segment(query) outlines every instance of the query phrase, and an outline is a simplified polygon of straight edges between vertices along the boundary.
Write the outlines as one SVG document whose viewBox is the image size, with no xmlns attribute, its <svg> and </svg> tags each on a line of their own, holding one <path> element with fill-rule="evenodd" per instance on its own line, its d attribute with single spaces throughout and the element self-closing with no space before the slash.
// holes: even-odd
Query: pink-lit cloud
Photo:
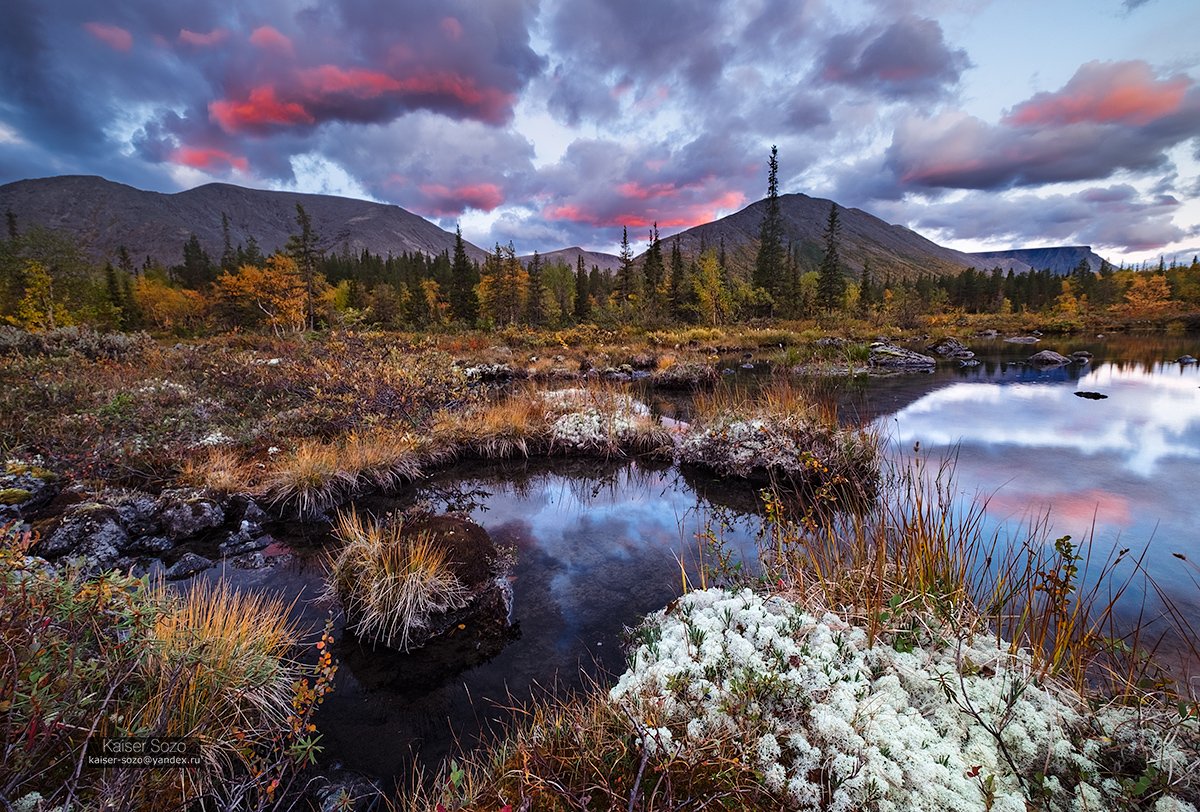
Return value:
<svg viewBox="0 0 1200 812">
<path fill-rule="evenodd" d="M 427 213 L 439 216 L 456 216 L 469 208 L 489 212 L 501 206 L 505 200 L 505 195 L 497 184 L 484 182 L 452 187 L 436 183 L 422 184 L 419 188 L 424 200 L 422 207 Z"/>
<path fill-rule="evenodd" d="M 221 28 L 215 28 L 208 32 L 196 32 L 185 28 L 180 30 L 178 38 L 181 43 L 197 47 L 210 47 L 221 44 L 229 38 L 228 30 Z"/>
<path fill-rule="evenodd" d="M 111 24 L 93 21 L 82 24 L 84 29 L 95 38 L 115 50 L 123 52 L 129 52 L 133 44 L 132 34 L 124 28 Z"/>
<path fill-rule="evenodd" d="M 209 114 L 227 133 L 262 132 L 273 128 L 286 127 L 300 124 L 311 125 L 316 119 L 299 103 L 292 101 L 283 101 L 279 99 L 273 86 L 268 85 L 253 88 L 245 99 L 239 100 L 220 99 L 209 104 Z"/>
<path fill-rule="evenodd" d="M 181 146 L 171 154 L 170 160 L 175 163 L 197 169 L 208 171 L 218 170 L 228 167 L 235 169 L 241 172 L 248 172 L 249 164 L 247 157 L 234 155 L 227 151 L 215 148 Z"/>
<path fill-rule="evenodd" d="M 1123 124 L 1142 126 L 1180 111 L 1187 92 L 1196 84 L 1189 77 L 1180 75 L 1158 80 L 1147 63 L 1139 61 L 1113 63 L 1091 62 L 1083 65 L 1061 90 L 1053 93 L 1040 93 L 1013 108 L 1002 122 L 1017 127 L 1062 126 L 1085 122 Z"/>
<path fill-rule="evenodd" d="M 270 25 L 264 25 L 254 29 L 250 35 L 249 40 L 252 44 L 261 49 L 289 55 L 294 55 L 294 46 L 291 39 Z"/>
<path fill-rule="evenodd" d="M 457 43 L 462 37 L 464 32 L 462 25 L 457 18 L 450 16 L 446 16 L 440 22 L 440 27 L 446 38 Z"/>
</svg>

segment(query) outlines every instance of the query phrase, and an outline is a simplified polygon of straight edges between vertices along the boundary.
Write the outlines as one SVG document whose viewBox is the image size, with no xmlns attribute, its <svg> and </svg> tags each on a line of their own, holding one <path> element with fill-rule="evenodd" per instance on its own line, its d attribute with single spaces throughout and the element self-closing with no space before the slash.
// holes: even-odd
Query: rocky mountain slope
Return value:
<svg viewBox="0 0 1200 812">
<path fill-rule="evenodd" d="M 325 251 L 359 253 L 364 249 L 380 255 L 420 252 L 432 255 L 453 250 L 455 235 L 400 207 L 341 197 L 251 189 L 228 184 L 210 184 L 173 194 L 144 191 L 93 176 L 63 176 L 20 181 L 0 186 L 0 212 L 13 211 L 20 230 L 36 224 L 75 234 L 86 253 L 99 261 L 113 257 L 123 244 L 139 263 L 146 255 L 169 266 L 182 261 L 182 246 L 193 232 L 210 256 L 219 257 L 223 249 L 222 214 L 228 215 L 232 244 L 245 243 L 253 236 L 265 254 L 282 247 L 296 230 L 296 203 L 302 204 Z M 482 260 L 486 252 L 468 243 L 468 255 Z"/>
</svg>

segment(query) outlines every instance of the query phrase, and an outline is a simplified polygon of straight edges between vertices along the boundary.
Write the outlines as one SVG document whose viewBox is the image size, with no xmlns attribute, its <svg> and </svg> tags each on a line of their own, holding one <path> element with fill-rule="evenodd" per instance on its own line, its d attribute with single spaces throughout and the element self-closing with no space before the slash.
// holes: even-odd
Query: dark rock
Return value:
<svg viewBox="0 0 1200 812">
<path fill-rule="evenodd" d="M 163 492 L 158 501 L 159 515 L 165 534 L 170 538 L 176 541 L 184 540 L 221 525 L 225 520 L 224 510 L 215 500 L 195 491 L 184 489 Z"/>
<path fill-rule="evenodd" d="M 1040 338 L 1033 336 L 1019 336 L 1015 337 L 1008 337 L 1003 340 L 1008 343 L 1027 344 L 1034 344 L 1039 342 Z"/>
<path fill-rule="evenodd" d="M 1071 353 L 1071 357 L 1080 361 L 1085 362 L 1089 361 L 1093 358 L 1093 354 L 1091 352 L 1084 350 L 1079 350 Z"/>
<path fill-rule="evenodd" d="M 28 515 L 49 503 L 59 491 L 60 478 L 48 470 L 38 466 L 14 460 L 6 462 L 0 474 L 0 516 L 13 517 Z"/>
<path fill-rule="evenodd" d="M 111 551 L 111 561 L 118 557 L 118 552 L 128 544 L 129 536 L 122 525 L 118 511 L 111 506 L 92 502 L 86 502 L 71 507 L 60 519 L 54 529 L 36 544 L 33 552 L 43 557 L 54 558 L 69 554 L 86 556 L 96 554 L 108 556 Z"/>
<path fill-rule="evenodd" d="M 269 566 L 268 559 L 260 552 L 255 551 L 246 553 L 229 559 L 229 563 L 234 567 L 238 569 L 251 570 L 263 569 Z"/>
<path fill-rule="evenodd" d="M 106 494 L 106 499 L 112 503 L 120 515 L 122 523 L 131 536 L 157 535 L 162 533 L 162 523 L 160 518 L 158 501 L 151 495 L 136 491 L 128 491 L 115 496 Z"/>
<path fill-rule="evenodd" d="M 1028 362 L 1032 365 L 1042 367 L 1046 367 L 1061 366 L 1073 363 L 1074 359 L 1050 350 L 1043 350 L 1029 357 Z"/>
<path fill-rule="evenodd" d="M 962 359 L 972 358 L 975 354 L 957 338 L 947 337 L 927 347 L 928 350 L 941 356 Z"/>
<path fill-rule="evenodd" d="M 1107 399 L 1107 395 L 1101 393 L 1090 391 L 1075 391 L 1074 395 L 1081 398 L 1094 400 Z"/>
<path fill-rule="evenodd" d="M 1185 354 L 1176 359 L 1176 363 L 1183 365 L 1189 365 L 1197 363 L 1197 359 L 1190 355 Z"/>
<path fill-rule="evenodd" d="M 130 540 L 122 549 L 123 553 L 155 556 L 159 556 L 171 550 L 175 546 L 174 542 L 164 536 L 142 536 Z"/>
<path fill-rule="evenodd" d="M 870 345 L 869 366 L 873 368 L 904 370 L 930 370 L 936 366 L 936 359 L 913 351 L 893 345 L 879 342 Z"/>
<path fill-rule="evenodd" d="M 220 543 L 218 547 L 222 555 L 228 557 L 266 548 L 273 541 L 270 536 L 263 534 L 261 527 L 244 520 L 238 530 L 234 532 L 224 541 Z"/>
<path fill-rule="evenodd" d="M 319 812 L 366 812 L 383 806 L 384 795 L 381 787 L 375 782 L 363 775 L 343 769 L 334 768 L 318 776 L 313 780 L 310 792 Z"/>
<path fill-rule="evenodd" d="M 167 569 L 165 576 L 167 580 L 179 580 L 191 577 L 200 572 L 213 566 L 214 562 L 200 555 L 186 551 L 182 557 Z"/>
<path fill-rule="evenodd" d="M 972 367 L 979 366 L 981 362 L 977 359 L 973 358 L 968 358 L 960 360 L 960 367 Z"/>
</svg>

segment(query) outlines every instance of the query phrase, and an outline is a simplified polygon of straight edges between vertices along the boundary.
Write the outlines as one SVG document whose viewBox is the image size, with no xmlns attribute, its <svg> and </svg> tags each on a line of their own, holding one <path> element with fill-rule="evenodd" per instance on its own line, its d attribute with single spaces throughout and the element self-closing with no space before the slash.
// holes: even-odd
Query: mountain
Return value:
<svg viewBox="0 0 1200 812">
<path fill-rule="evenodd" d="M 865 261 L 869 259 L 876 279 L 914 277 L 921 273 L 954 274 L 979 262 L 967 254 L 943 247 L 902 226 L 890 224 L 859 209 L 839 207 L 841 257 L 845 269 L 854 277 L 860 276 Z M 691 228 L 663 240 L 663 254 L 669 256 L 671 241 L 678 239 L 684 255 L 697 255 L 702 245 L 716 249 L 723 238 L 729 267 L 747 274 L 753 268 L 761 223 L 766 211 L 766 200 L 760 200 L 733 214 L 716 221 Z M 796 247 L 805 270 L 816 270 L 824 253 L 823 234 L 833 201 L 800 194 L 786 194 L 778 198 L 783 224 L 784 245 L 791 243 Z"/>
<path fill-rule="evenodd" d="M 297 232 L 295 204 L 302 204 L 325 251 L 359 253 L 364 249 L 380 255 L 420 252 L 430 255 L 453 250 L 455 235 L 400 207 L 341 197 L 251 189 L 217 182 L 174 194 L 144 191 L 95 176 L 63 176 L 19 181 L 0 186 L 0 211 L 13 211 L 21 231 L 36 224 L 74 234 L 86 254 L 101 260 L 114 257 L 119 247 L 125 245 L 138 263 L 145 255 L 169 266 L 182 262 L 182 246 L 193 232 L 210 256 L 217 260 L 223 251 L 222 214 L 228 215 L 232 245 L 245 244 L 253 236 L 265 254 L 283 247 L 292 233 Z M 467 242 L 467 255 L 482 260 L 486 252 Z"/>
<path fill-rule="evenodd" d="M 1065 246 L 1060 247 L 1025 248 L 998 251 L 976 252 L 968 255 L 983 261 L 976 264 L 987 269 L 994 267 L 993 261 L 1015 260 L 1030 269 L 1041 270 L 1049 269 L 1055 274 L 1060 276 L 1070 274 L 1079 264 L 1085 258 L 1093 272 L 1098 272 L 1103 259 L 1092 251 L 1091 246 Z M 1017 267 L 1018 272 L 1024 269 Z M 1008 269 L 1002 263 L 1001 267 Z"/>
<path fill-rule="evenodd" d="M 562 263 L 573 269 L 577 266 L 578 257 L 582 255 L 585 267 L 589 272 L 594 265 L 599 267 L 601 271 L 614 271 L 621 266 L 621 261 L 618 256 L 601 252 L 588 251 L 577 246 L 539 254 L 539 257 L 543 264 Z M 527 267 L 533 255 L 524 255 L 518 258 Z"/>
</svg>

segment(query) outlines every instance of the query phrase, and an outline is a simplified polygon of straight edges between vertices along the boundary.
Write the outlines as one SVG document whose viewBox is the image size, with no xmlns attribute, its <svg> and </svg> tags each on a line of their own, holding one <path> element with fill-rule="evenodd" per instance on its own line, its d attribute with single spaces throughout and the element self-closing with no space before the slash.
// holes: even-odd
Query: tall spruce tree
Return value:
<svg viewBox="0 0 1200 812">
<path fill-rule="evenodd" d="M 545 321 L 545 287 L 543 283 L 542 262 L 539 253 L 535 250 L 527 267 L 529 282 L 526 306 L 526 322 L 532 326 L 541 326 Z"/>
<path fill-rule="evenodd" d="M 222 225 L 223 247 L 220 263 L 221 270 L 227 272 L 232 273 L 237 270 L 236 255 L 235 250 L 232 243 L 229 220 L 226 213 L 222 211 Z"/>
<path fill-rule="evenodd" d="M 825 254 L 818 270 L 817 289 L 817 304 L 828 313 L 840 308 L 845 290 L 845 281 L 842 273 L 840 255 L 840 224 L 837 206 L 835 202 L 831 207 L 824 234 Z"/>
<path fill-rule="evenodd" d="M 575 277 L 575 286 L 574 317 L 579 322 L 584 322 L 590 317 L 591 311 L 589 278 L 586 269 L 583 255 L 581 252 L 577 257 Z"/>
<path fill-rule="evenodd" d="M 449 290 L 449 303 L 452 318 L 466 323 L 474 326 L 478 316 L 478 300 L 475 288 L 477 283 L 475 268 L 466 253 L 460 225 L 457 229 L 451 265 L 451 276 Z"/>
<path fill-rule="evenodd" d="M 765 203 L 763 220 L 760 225 L 759 246 L 752 278 L 753 285 L 767 292 L 774 300 L 779 300 L 783 293 L 784 272 L 783 229 L 778 197 L 778 171 L 777 148 L 773 144 L 768 164 L 768 191 Z"/>
<path fill-rule="evenodd" d="M 687 303 L 688 299 L 687 290 L 689 285 L 678 236 L 672 242 L 669 277 L 669 301 L 671 316 L 676 319 L 684 319 L 688 314 Z"/>
<path fill-rule="evenodd" d="M 873 314 L 877 303 L 877 296 L 869 258 L 865 259 L 859 286 L 859 294 L 857 302 L 858 315 L 863 318 L 867 318 Z"/>
<path fill-rule="evenodd" d="M 649 246 L 644 259 L 643 268 L 645 280 L 647 309 L 650 317 L 662 317 L 665 301 L 665 271 L 656 221 L 649 235 Z"/>
<path fill-rule="evenodd" d="M 640 286 L 636 268 L 633 262 L 633 254 L 628 238 L 627 227 L 623 227 L 623 236 L 621 245 L 620 258 L 621 265 L 618 270 L 613 292 L 617 300 L 618 307 L 624 312 L 635 303 L 638 297 Z"/>
<path fill-rule="evenodd" d="M 300 232 L 290 236 L 285 247 L 285 252 L 295 261 L 305 288 L 305 329 L 312 330 L 315 326 L 315 310 L 319 265 L 322 255 L 319 245 L 319 239 L 312 225 L 311 219 L 301 204 L 296 203 L 296 222 Z"/>
</svg>

